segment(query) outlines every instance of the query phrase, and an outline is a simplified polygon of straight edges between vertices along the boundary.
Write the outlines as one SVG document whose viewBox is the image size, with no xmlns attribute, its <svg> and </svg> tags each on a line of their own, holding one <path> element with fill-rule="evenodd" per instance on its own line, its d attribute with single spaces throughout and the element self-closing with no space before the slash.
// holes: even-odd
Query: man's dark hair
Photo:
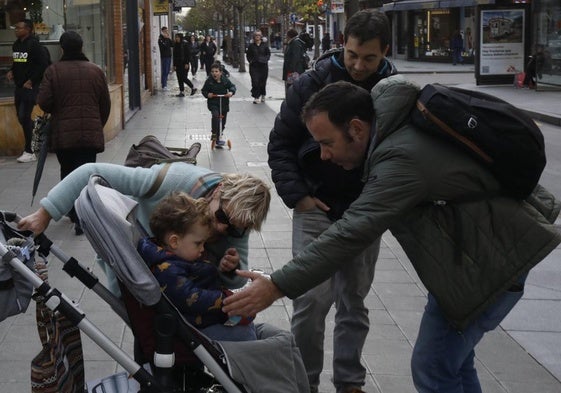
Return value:
<svg viewBox="0 0 561 393">
<path fill-rule="evenodd" d="M 367 90 L 346 81 L 339 81 L 334 83 L 329 84 L 313 95 L 306 103 L 302 111 L 302 119 L 304 124 L 314 116 L 322 112 L 326 112 L 330 121 L 347 134 L 350 121 L 355 118 L 367 122 L 372 122 L 374 115 L 373 103 L 370 94 Z"/>
<path fill-rule="evenodd" d="M 375 38 L 379 38 L 381 49 L 384 50 L 389 45 L 390 39 L 390 32 L 389 21 L 386 15 L 380 11 L 362 10 L 353 15 L 347 22 L 344 32 L 344 42 L 346 43 L 349 37 L 351 36 L 357 39 L 361 45 L 365 42 Z"/>
<path fill-rule="evenodd" d="M 286 34 L 288 38 L 292 38 L 291 39 L 297 36 L 298 34 L 298 32 L 294 29 L 289 29 Z"/>
<path fill-rule="evenodd" d="M 34 27 L 33 22 L 31 19 L 24 19 L 20 21 L 20 22 L 24 23 L 25 27 L 26 27 L 32 31 L 33 31 Z"/>
<path fill-rule="evenodd" d="M 161 31 L 166 31 L 169 29 L 165 26 L 161 28 Z"/>
</svg>

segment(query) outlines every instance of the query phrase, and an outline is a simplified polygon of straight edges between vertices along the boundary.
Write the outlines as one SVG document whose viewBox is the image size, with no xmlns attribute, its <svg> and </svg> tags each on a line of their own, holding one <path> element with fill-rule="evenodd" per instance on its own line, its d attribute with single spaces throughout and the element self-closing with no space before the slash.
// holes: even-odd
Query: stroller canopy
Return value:
<svg viewBox="0 0 561 393">
<path fill-rule="evenodd" d="M 101 176 L 92 175 L 87 185 L 82 191 L 75 204 L 76 211 L 81 219 L 82 227 L 86 236 L 99 257 L 109 264 L 118 277 L 138 301 L 149 306 L 156 304 L 161 299 L 161 294 L 159 284 L 140 255 L 136 252 L 136 246 L 139 236 L 135 213 L 137 202 L 113 189 Z"/>
</svg>

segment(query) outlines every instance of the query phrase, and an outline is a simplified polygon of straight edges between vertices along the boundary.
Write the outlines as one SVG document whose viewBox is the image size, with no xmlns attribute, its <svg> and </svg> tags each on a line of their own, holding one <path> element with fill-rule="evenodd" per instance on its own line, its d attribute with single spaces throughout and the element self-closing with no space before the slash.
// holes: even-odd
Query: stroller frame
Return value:
<svg viewBox="0 0 561 393">
<path fill-rule="evenodd" d="M 42 280 L 18 258 L 16 254 L 0 242 L 0 256 L 3 263 L 7 263 L 32 284 L 38 294 L 44 297 L 46 306 L 53 311 L 58 311 L 65 316 L 97 345 L 110 356 L 140 384 L 141 392 L 152 393 L 177 392 L 176 387 L 164 385 L 137 362 L 126 352 L 118 346 L 87 318 L 83 311 L 63 293 Z M 63 270 L 72 277 L 76 276 L 79 280 L 103 298 L 115 311 L 120 316 L 124 316 L 127 323 L 126 312 L 120 301 L 105 287 L 101 284 L 96 276 L 83 266 L 74 258 L 68 257 L 43 234 L 34 239 L 40 254 L 46 256 L 51 252 L 64 263 Z M 204 345 L 203 336 L 197 336 L 187 329 L 178 329 L 178 335 L 202 362 L 227 392 L 234 393 L 244 393 L 245 389 L 237 384 L 226 372 L 223 364 L 217 360 L 218 350 L 214 353 L 210 353 L 208 345 Z M 20 218 L 16 213 L 0 211 L 0 215 L 6 223 L 19 222 Z M 167 312 L 178 312 L 165 297 L 157 307 Z M 166 373 L 162 373 L 164 382 L 168 382 Z"/>
<path fill-rule="evenodd" d="M 47 307 L 64 315 L 138 382 L 142 393 L 177 393 L 195 387 L 201 393 L 217 392 L 215 383 L 221 384 L 219 391 L 233 393 L 261 392 L 274 393 L 309 393 L 309 384 L 300 353 L 291 334 L 268 324 L 255 324 L 258 340 L 241 342 L 223 341 L 212 341 L 188 322 L 180 312 L 161 290 L 160 285 L 136 249 L 137 240 L 144 235 L 142 227 L 136 218 L 136 209 L 138 202 L 114 189 L 100 175 L 92 175 L 74 205 L 88 241 L 98 256 L 110 266 L 126 291 L 124 295 L 128 307 L 134 307 L 128 295 L 148 313 L 142 315 L 145 319 L 139 319 L 140 314 L 132 308 L 127 309 L 120 299 L 114 296 L 92 273 L 73 258 L 66 256 L 43 233 L 33 238 L 31 232 L 14 230 L 10 222 L 19 222 L 20 218 L 16 213 L 0 212 L 0 225 L 7 225 L 20 236 L 34 242 L 36 251 L 45 258 L 50 252 L 64 263 L 63 271 L 76 278 L 99 295 L 134 332 L 140 334 L 143 356 L 132 357 L 113 342 L 86 317 L 85 313 L 59 290 L 42 281 L 36 274 L 21 261 L 13 251 L 0 242 L 0 252 L 1 262 L 9 265 L 26 279 L 46 301 Z M 203 384 L 198 383 L 183 387 L 183 381 L 174 381 L 175 350 L 185 362 L 188 377 L 203 365 L 213 378 L 203 378 Z M 141 365 L 150 360 L 151 370 L 144 369 Z M 195 368 L 189 368 L 194 357 L 198 359 Z M 247 367 L 255 371 L 248 374 Z"/>
</svg>

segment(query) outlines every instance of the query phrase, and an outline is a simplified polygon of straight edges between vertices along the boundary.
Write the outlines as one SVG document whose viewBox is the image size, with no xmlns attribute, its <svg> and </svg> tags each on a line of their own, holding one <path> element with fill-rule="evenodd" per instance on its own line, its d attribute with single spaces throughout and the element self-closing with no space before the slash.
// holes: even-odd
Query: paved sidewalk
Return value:
<svg viewBox="0 0 561 393">
<path fill-rule="evenodd" d="M 249 92 L 249 73 L 241 74 L 229 67 L 232 79 L 239 89 L 232 101 L 224 136 L 232 141 L 232 150 L 209 150 L 210 115 L 206 107 L 206 100 L 200 96 L 179 98 L 173 96 L 176 92 L 160 92 L 149 100 L 115 139 L 107 143 L 106 151 L 99 156 L 98 162 L 122 163 L 130 146 L 148 134 L 157 135 L 167 146 L 187 147 L 194 141 L 202 142 L 202 149 L 198 157 L 198 164 L 222 172 L 236 171 L 253 173 L 271 183 L 266 148 L 269 132 L 284 95 L 284 88 L 280 79 L 270 78 L 268 84 L 268 99 L 265 104 L 253 105 Z M 487 335 L 477 350 L 477 367 L 486 393 L 557 393 L 561 391 L 561 249 L 557 249 L 530 273 L 524 298 L 498 330 Z M 363 361 L 368 373 L 365 391 L 372 393 L 396 393 L 413 392 L 409 364 L 412 349 L 426 298 L 426 292 L 405 254 L 390 233 L 385 233 L 374 282 L 367 299 L 370 310 L 371 329 L 363 354 Z M 29 362 L 40 349 L 34 321 L 33 305 L 25 314 L 0 322 L 0 392 L 29 392 Z M 0 209 L 16 211 L 23 216 L 38 208 L 38 200 L 58 182 L 59 170 L 55 155 L 49 157 L 35 203 L 31 207 L 31 185 L 35 168 L 33 164 L 16 164 L 14 157 L 0 157 L 0 173 L 4 186 L 0 191 Z M 271 271 L 280 267 L 291 258 L 291 211 L 285 207 L 279 197 L 274 194 L 268 219 L 261 233 L 252 233 L 250 240 L 250 267 Z M 87 316 L 119 345 L 130 351 L 132 340 L 131 332 L 99 298 L 60 270 L 61 264 L 51 257 L 50 271 L 51 283 L 80 304 Z M 552 113 L 561 119 L 560 93 L 517 90 L 511 87 L 478 87 L 467 83 L 470 88 L 486 89 L 527 109 Z M 74 236 L 72 225 L 66 218 L 50 225 L 46 233 L 66 253 L 75 257 L 104 279 L 93 261 L 94 254 L 84 236 Z M 120 370 L 115 362 L 83 335 L 87 381 L 99 378 Z M 259 321 L 267 321 L 288 330 L 292 302 L 283 298 L 257 317 Z M 321 392 L 335 392 L 330 383 L 333 313 L 331 313 L 327 325 L 325 373 L 322 377 Z M 194 84 L 200 88 L 203 82 L 201 74 Z M 548 105 L 550 97 L 557 105 Z"/>
</svg>

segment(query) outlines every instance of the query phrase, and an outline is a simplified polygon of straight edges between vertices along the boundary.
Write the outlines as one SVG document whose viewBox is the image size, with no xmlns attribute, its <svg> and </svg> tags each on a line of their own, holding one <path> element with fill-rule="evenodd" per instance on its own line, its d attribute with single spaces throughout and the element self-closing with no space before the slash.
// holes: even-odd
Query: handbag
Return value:
<svg viewBox="0 0 561 393">
<path fill-rule="evenodd" d="M 47 307 L 44 300 L 41 296 L 35 296 L 36 304 L 36 316 L 38 332 L 42 345 L 42 349 L 31 362 L 31 393 L 84 393 L 84 372 L 83 355 L 80 331 L 70 320 L 58 312 L 54 312 Z M 44 261 L 37 261 L 35 267 L 39 276 L 46 282 L 48 281 L 46 265 Z"/>
<path fill-rule="evenodd" d="M 130 148 L 124 163 L 125 166 L 132 167 L 143 167 L 147 168 L 157 164 L 177 162 L 184 162 L 196 165 L 196 157 L 201 148 L 201 144 L 197 142 L 193 143 L 190 148 L 169 148 L 164 146 L 155 136 L 147 135 L 137 144 L 133 144 Z"/>
</svg>

